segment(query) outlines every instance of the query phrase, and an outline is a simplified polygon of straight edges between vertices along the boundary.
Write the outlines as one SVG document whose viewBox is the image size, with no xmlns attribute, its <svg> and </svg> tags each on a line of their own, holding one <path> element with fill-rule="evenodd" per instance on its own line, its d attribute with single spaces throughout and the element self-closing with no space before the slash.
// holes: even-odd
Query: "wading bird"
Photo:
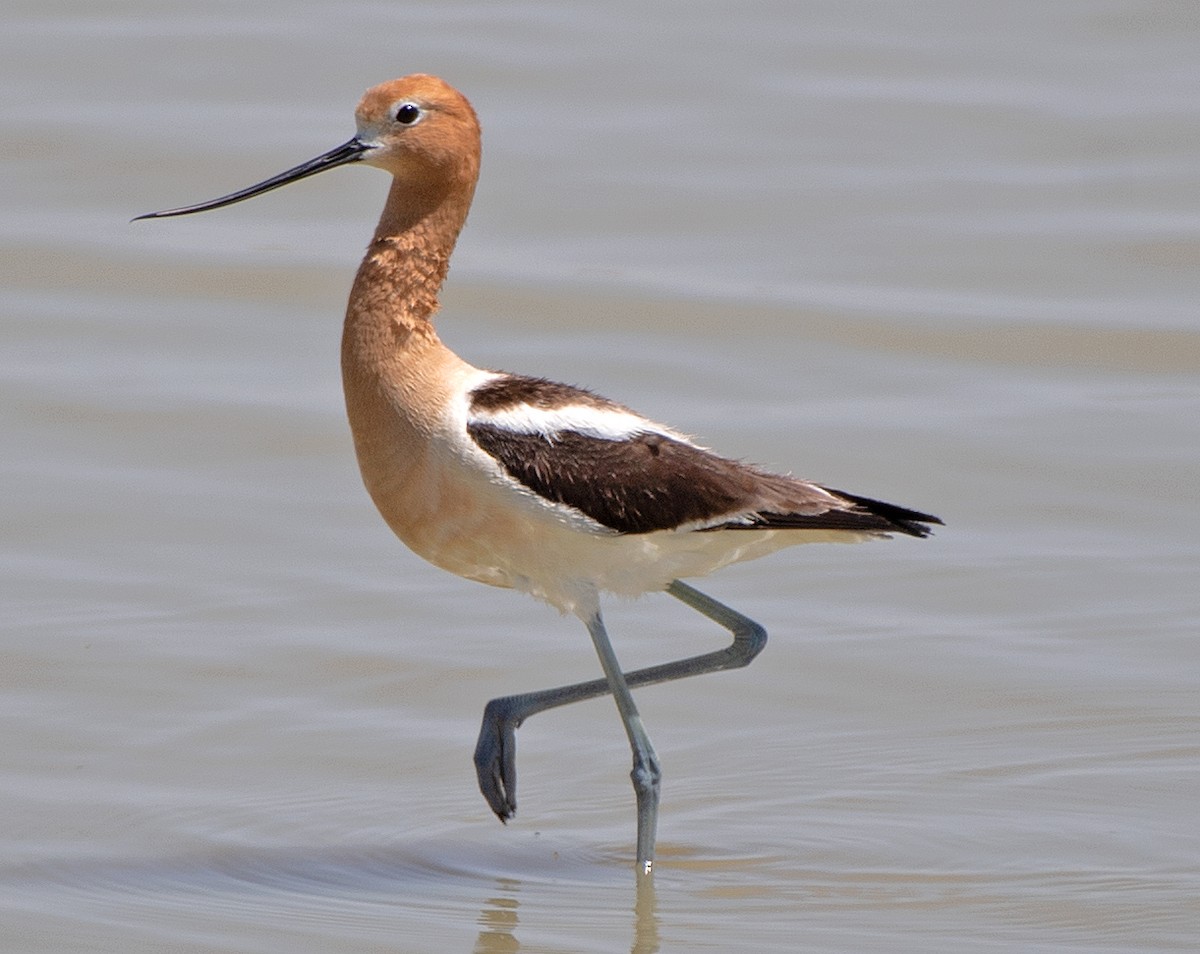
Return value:
<svg viewBox="0 0 1200 954">
<path fill-rule="evenodd" d="M 587 390 L 538 378 L 474 368 L 443 345 L 431 325 L 453 247 L 468 214 L 480 167 L 480 127 L 468 99 L 440 79 L 418 73 L 367 90 L 356 111 L 357 132 L 349 141 L 295 168 L 219 199 L 138 218 L 177 216 L 226 206 L 332 168 L 361 161 L 393 176 L 387 202 L 350 293 L 342 341 L 342 369 L 347 410 L 364 484 L 386 522 L 411 549 L 435 565 L 468 579 L 524 591 L 582 619 L 600 658 L 604 679 L 495 699 L 487 705 L 474 758 L 482 794 L 501 821 L 511 818 L 516 810 L 515 731 L 527 717 L 545 710 L 611 692 L 632 746 L 639 872 L 652 871 L 660 784 L 660 766 L 629 689 L 746 664 L 764 647 L 767 633 L 757 623 L 680 581 L 799 543 L 860 541 L 896 533 L 925 537 L 935 516 L 764 470 L 718 456 L 675 431 Z M 601 619 L 600 593 L 635 595 L 663 590 L 731 632 L 734 641 L 722 650 L 623 674 Z"/>
</svg>

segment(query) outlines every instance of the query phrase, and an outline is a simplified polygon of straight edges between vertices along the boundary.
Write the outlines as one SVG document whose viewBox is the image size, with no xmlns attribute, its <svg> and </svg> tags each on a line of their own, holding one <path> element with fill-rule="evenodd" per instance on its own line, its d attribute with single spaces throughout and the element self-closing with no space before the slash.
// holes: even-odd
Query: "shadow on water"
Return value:
<svg viewBox="0 0 1200 954">
<path fill-rule="evenodd" d="M 503 878 L 498 880 L 496 894 L 486 899 L 479 917 L 480 931 L 472 954 L 510 954 L 524 949 L 518 933 L 520 925 L 519 898 L 522 882 L 511 879 Z M 638 878 L 636 885 L 631 950 L 632 954 L 654 954 L 661 949 L 657 900 L 653 880 Z M 547 949 L 539 942 L 535 948 L 540 951 Z"/>
</svg>

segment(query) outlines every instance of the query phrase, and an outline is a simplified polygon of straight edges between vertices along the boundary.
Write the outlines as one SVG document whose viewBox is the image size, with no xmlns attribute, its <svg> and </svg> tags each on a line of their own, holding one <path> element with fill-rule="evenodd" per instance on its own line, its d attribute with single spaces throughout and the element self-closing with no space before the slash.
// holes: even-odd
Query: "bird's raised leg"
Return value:
<svg viewBox="0 0 1200 954">
<path fill-rule="evenodd" d="M 474 757 L 480 788 L 489 805 L 503 822 L 512 817 L 516 809 L 515 733 L 525 719 L 545 710 L 607 694 L 612 690 L 607 678 L 493 699 L 487 704 Z M 623 677 L 627 687 L 638 687 L 747 665 L 765 646 L 767 635 L 762 626 L 718 601 L 677 580 L 667 587 L 667 592 L 732 633 L 733 642 L 723 649 L 626 673 Z"/>
</svg>

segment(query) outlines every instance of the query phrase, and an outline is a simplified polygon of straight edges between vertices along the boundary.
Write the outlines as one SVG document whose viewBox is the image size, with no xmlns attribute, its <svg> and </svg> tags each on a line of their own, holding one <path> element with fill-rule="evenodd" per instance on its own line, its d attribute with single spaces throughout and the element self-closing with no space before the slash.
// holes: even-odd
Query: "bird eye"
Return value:
<svg viewBox="0 0 1200 954">
<path fill-rule="evenodd" d="M 409 102 L 405 102 L 397 107 L 395 113 L 395 120 L 399 123 L 406 126 L 415 124 L 421 118 L 422 114 L 420 107 L 413 103 Z"/>
</svg>

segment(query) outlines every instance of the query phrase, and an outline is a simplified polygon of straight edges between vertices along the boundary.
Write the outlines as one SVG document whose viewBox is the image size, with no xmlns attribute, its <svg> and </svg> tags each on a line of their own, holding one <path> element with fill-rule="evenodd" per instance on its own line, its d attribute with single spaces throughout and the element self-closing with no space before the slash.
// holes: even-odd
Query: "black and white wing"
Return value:
<svg viewBox="0 0 1200 954">
<path fill-rule="evenodd" d="M 500 374 L 471 391 L 467 428 L 470 438 L 520 484 L 549 501 L 571 507 L 612 531 L 629 535 L 671 530 L 779 529 L 840 530 L 855 533 L 902 533 L 923 538 L 939 518 L 875 500 L 834 490 L 718 456 L 674 432 L 589 391 L 537 378 Z"/>
</svg>

